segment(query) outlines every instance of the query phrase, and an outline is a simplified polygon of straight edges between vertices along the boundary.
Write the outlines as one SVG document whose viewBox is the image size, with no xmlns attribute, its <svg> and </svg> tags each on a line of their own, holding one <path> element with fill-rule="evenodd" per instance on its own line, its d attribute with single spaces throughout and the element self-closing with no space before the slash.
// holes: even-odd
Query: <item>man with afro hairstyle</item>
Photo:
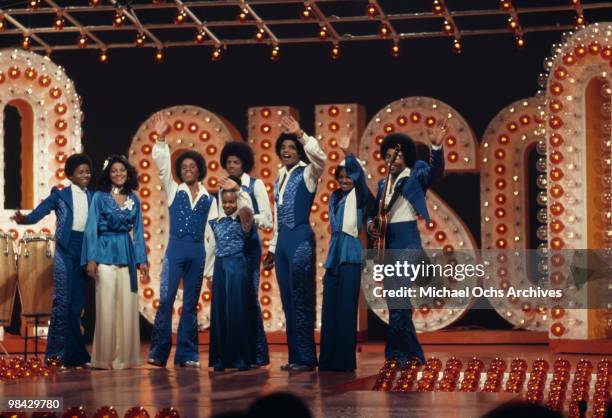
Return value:
<svg viewBox="0 0 612 418">
<path fill-rule="evenodd" d="M 421 240 L 417 225 L 417 219 L 420 214 L 428 223 L 430 220 L 425 201 L 425 194 L 428 188 L 444 174 L 444 155 L 442 147 L 442 140 L 446 131 L 446 119 L 436 122 L 436 132 L 427 131 L 431 146 L 431 165 L 421 160 L 416 160 L 416 148 L 413 140 L 406 135 L 399 133 L 390 134 L 383 139 L 380 149 L 381 155 L 389 165 L 394 153 L 399 149 L 397 156 L 390 167 L 389 186 L 385 197 L 383 196 L 385 179 L 379 180 L 376 198 L 377 206 L 383 198 L 388 216 L 388 222 L 385 238 L 385 248 L 391 250 L 414 250 L 405 252 L 411 256 L 418 254 L 412 261 L 416 264 L 422 260 L 415 259 L 421 256 Z M 425 356 L 417 337 L 412 318 L 412 309 L 394 309 L 389 306 L 389 320 L 385 350 L 385 358 L 399 360 L 402 364 L 413 359 L 425 363 Z M 375 240 L 381 237 L 378 222 L 372 216 L 368 221 L 367 231 Z"/>
<path fill-rule="evenodd" d="M 159 175 L 166 194 L 170 221 L 170 236 L 162 266 L 160 290 L 160 303 L 156 314 L 148 359 L 149 364 L 160 367 L 165 367 L 172 346 L 172 311 L 180 279 L 183 278 L 183 298 L 182 311 L 177 333 L 177 340 L 174 364 L 183 367 L 199 368 L 197 305 L 204 276 L 208 277 L 212 275 L 214 250 L 209 247 L 212 234 L 208 221 L 217 218 L 217 206 L 215 198 L 211 196 L 201 182 L 206 176 L 206 165 L 202 155 L 194 151 L 185 151 L 176 159 L 174 167 L 175 176 L 181 183 L 174 181 L 171 170 L 171 156 L 169 147 L 164 138 L 169 125 L 160 111 L 153 116 L 153 123 L 158 139 L 153 149 L 153 159 L 159 171 Z"/>
<path fill-rule="evenodd" d="M 274 186 L 275 214 L 274 235 L 264 262 L 264 268 L 268 269 L 275 268 L 286 321 L 286 329 L 289 354 L 288 363 L 281 366 L 281 370 L 295 372 L 312 371 L 317 363 L 314 336 L 315 314 L 315 240 L 309 219 L 318 181 L 324 171 L 327 158 L 317 139 L 305 134 L 296 120 L 290 116 L 283 116 L 280 121 L 284 131 L 276 141 L 276 152 L 283 165 L 280 169 Z"/>
</svg>

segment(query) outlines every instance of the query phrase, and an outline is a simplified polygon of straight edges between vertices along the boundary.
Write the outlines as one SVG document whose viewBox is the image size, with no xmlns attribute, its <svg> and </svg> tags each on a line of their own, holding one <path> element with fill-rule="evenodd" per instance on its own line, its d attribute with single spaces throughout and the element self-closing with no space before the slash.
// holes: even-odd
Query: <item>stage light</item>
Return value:
<svg viewBox="0 0 612 418">
<path fill-rule="evenodd" d="M 280 53 L 280 49 L 278 45 L 273 45 L 271 49 L 270 55 L 270 59 L 273 60 L 277 60 L 279 57 Z"/>
<path fill-rule="evenodd" d="M 376 17 L 378 13 L 378 9 L 377 8 L 374 4 L 370 3 L 369 3 L 366 8 L 366 15 L 370 18 L 374 18 Z"/>
<path fill-rule="evenodd" d="M 89 2 L 90 6 L 94 7 L 98 6 L 101 2 L 101 0 L 89 0 Z"/>
<path fill-rule="evenodd" d="M 200 28 L 196 33 L 195 39 L 196 43 L 198 43 L 200 44 L 204 42 L 206 37 L 206 34 L 203 28 Z"/>
<path fill-rule="evenodd" d="M 124 418 L 149 418 L 150 416 L 149 414 L 144 407 L 140 406 L 138 407 L 134 407 L 125 412 Z M 157 300 L 157 305 L 159 305 L 159 300 Z"/>
<path fill-rule="evenodd" d="M 319 38 L 322 40 L 326 39 L 328 36 L 328 31 L 326 26 L 321 26 L 319 32 Z"/>
<path fill-rule="evenodd" d="M 182 24 L 185 22 L 187 15 L 185 11 L 186 10 L 179 10 L 176 15 L 174 19 L 174 23 L 178 25 L 178 24 Z"/>
<path fill-rule="evenodd" d="M 516 43 L 517 47 L 522 48 L 526 45 L 526 42 L 523 36 L 517 36 L 516 39 Z"/>
<path fill-rule="evenodd" d="M 395 41 L 394 40 L 391 50 L 391 55 L 394 57 L 398 57 L 400 54 L 400 47 L 399 42 Z"/>
<path fill-rule="evenodd" d="M 576 15 L 575 19 L 575 23 L 577 27 L 582 27 L 585 25 L 586 21 L 583 14 L 581 13 L 580 13 Z"/>
<path fill-rule="evenodd" d="M 255 35 L 255 39 L 259 42 L 263 41 L 265 37 L 265 31 L 263 27 L 259 27 L 256 32 Z"/>
<path fill-rule="evenodd" d="M 117 9 L 115 15 L 113 19 L 113 26 L 118 27 L 122 26 L 125 20 L 125 16 L 122 11 L 121 9 Z"/>
<path fill-rule="evenodd" d="M 562 336 L 565 332 L 565 328 L 562 323 L 556 322 L 551 327 L 551 332 L 554 336 L 558 337 Z"/>
<path fill-rule="evenodd" d="M 61 30 L 64 28 L 65 20 L 61 14 L 57 14 L 55 18 L 53 23 L 55 30 Z"/>
<path fill-rule="evenodd" d="M 598 55 L 600 52 L 602 48 L 601 49 L 601 45 L 599 42 L 595 41 L 590 44 L 589 45 L 588 49 L 590 54 L 594 55 Z"/>
<path fill-rule="evenodd" d="M 305 5 L 305 6 L 301 14 L 301 17 L 304 19 L 309 19 L 311 18 L 313 13 L 312 8 L 310 5 Z"/>
<path fill-rule="evenodd" d="M 217 47 L 213 50 L 212 55 L 212 60 L 214 61 L 218 61 L 221 59 L 222 53 L 221 48 L 219 47 Z"/>
<path fill-rule="evenodd" d="M 340 48 L 339 44 L 333 44 L 331 52 L 332 59 L 336 59 L 339 57 L 340 53 Z"/>
<path fill-rule="evenodd" d="M 40 4 L 40 0 L 28 0 L 28 9 L 33 10 L 39 9 L 38 8 Z"/>
<path fill-rule="evenodd" d="M 390 29 L 388 25 L 386 23 L 382 23 L 379 29 L 379 36 L 382 38 L 386 38 L 388 37 L 390 33 Z"/>
<path fill-rule="evenodd" d="M 51 81 L 50 77 L 49 76 L 45 74 L 46 75 L 42 75 L 39 79 L 39 84 L 43 87 L 47 87 L 50 85 Z M 9 70 L 9 76 L 11 76 L 11 72 Z"/>
<path fill-rule="evenodd" d="M 248 18 L 249 13 L 248 9 L 244 8 L 241 8 L 241 9 L 238 16 L 238 20 L 242 23 L 246 22 L 246 21 Z"/>
<path fill-rule="evenodd" d="M 86 48 L 88 44 L 88 40 L 87 36 L 83 33 L 81 33 L 78 38 L 77 40 L 77 44 L 80 49 L 82 49 Z"/>
<path fill-rule="evenodd" d="M 500 2 L 500 6 L 502 9 L 503 10 L 508 11 L 512 9 L 512 2 L 508 0 L 501 0 Z"/>
<path fill-rule="evenodd" d="M 100 52 L 99 61 L 104 64 L 108 62 L 109 56 L 108 58 L 108 54 L 106 50 L 103 50 Z"/>
<path fill-rule="evenodd" d="M 444 20 L 443 26 L 443 30 L 449 35 L 453 33 L 454 29 L 453 25 L 447 20 Z"/>
<path fill-rule="evenodd" d="M 453 52 L 457 53 L 455 54 L 460 54 L 462 51 L 462 45 L 459 39 L 455 39 L 453 42 Z"/>
<path fill-rule="evenodd" d="M 29 50 L 31 45 L 31 41 L 30 36 L 26 35 L 25 35 L 22 40 L 21 43 L 21 48 L 25 50 Z"/>
<path fill-rule="evenodd" d="M 142 47 L 144 44 L 146 40 L 146 36 L 141 32 L 140 32 L 136 35 L 135 42 L 136 47 Z"/>
<path fill-rule="evenodd" d="M 6 28 L 6 23 L 4 15 L 0 15 L 0 31 L 4 31 Z"/>
<path fill-rule="evenodd" d="M 514 17 L 510 17 L 508 20 L 508 25 L 509 29 L 514 30 L 518 27 L 518 23 Z"/>
<path fill-rule="evenodd" d="M 162 63 L 164 60 L 164 54 L 163 49 L 159 48 L 157 48 L 155 54 L 155 61 L 158 63 Z"/>
<path fill-rule="evenodd" d="M 587 51 L 586 47 L 585 46 L 581 44 L 582 45 L 578 45 L 574 50 L 574 53 L 580 58 L 584 57 L 586 55 Z"/>
<path fill-rule="evenodd" d="M 438 16 L 442 14 L 444 10 L 444 7 L 441 1 L 439 0 L 434 0 L 433 3 L 432 10 L 435 15 Z"/>
</svg>

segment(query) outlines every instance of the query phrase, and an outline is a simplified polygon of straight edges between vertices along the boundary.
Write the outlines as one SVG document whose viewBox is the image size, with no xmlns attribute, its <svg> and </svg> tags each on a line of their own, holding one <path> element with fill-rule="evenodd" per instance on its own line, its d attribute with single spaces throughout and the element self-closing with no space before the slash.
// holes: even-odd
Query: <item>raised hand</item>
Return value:
<svg viewBox="0 0 612 418">
<path fill-rule="evenodd" d="M 351 139 L 353 135 L 353 130 L 349 131 L 344 135 L 340 137 L 338 141 L 338 145 L 344 154 L 345 156 L 349 154 L 349 148 Z"/>
<path fill-rule="evenodd" d="M 218 182 L 219 187 L 223 189 L 224 190 L 239 190 L 240 188 L 238 184 L 233 180 L 227 177 L 222 177 Z"/>
<path fill-rule="evenodd" d="M 166 133 L 169 128 L 169 125 L 164 116 L 162 112 L 158 112 L 153 115 L 151 119 L 152 119 L 153 127 L 158 136 L 163 138 L 164 134 Z"/>
<path fill-rule="evenodd" d="M 18 224 L 24 224 L 26 221 L 26 216 L 22 214 L 18 209 L 11 218 L 10 216 L 10 219 Z"/>
<path fill-rule="evenodd" d="M 283 132 L 290 134 L 295 134 L 299 136 L 299 132 L 303 132 L 298 122 L 291 116 L 283 116 L 280 121 L 281 128 L 283 129 Z"/>
<path fill-rule="evenodd" d="M 434 130 L 428 129 L 427 132 L 431 144 L 437 146 L 441 145 L 445 135 L 446 135 L 448 129 L 447 122 L 448 118 L 442 118 L 437 120 L 435 126 Z"/>
</svg>

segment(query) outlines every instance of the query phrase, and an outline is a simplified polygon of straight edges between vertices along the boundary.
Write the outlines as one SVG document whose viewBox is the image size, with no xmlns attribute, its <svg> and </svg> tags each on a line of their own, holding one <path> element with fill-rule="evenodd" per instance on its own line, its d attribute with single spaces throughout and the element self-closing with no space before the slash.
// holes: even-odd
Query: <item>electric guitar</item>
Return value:
<svg viewBox="0 0 612 418">
<path fill-rule="evenodd" d="M 381 258 L 385 249 L 385 240 L 387 227 L 389 222 L 388 213 L 390 208 L 386 204 L 386 196 L 388 192 L 391 167 L 397 158 L 400 151 L 400 147 L 398 144 L 394 149 L 393 153 L 387 164 L 386 176 L 385 178 L 383 192 L 379 204 L 378 212 L 374 222 L 376 229 L 380 232 L 380 237 L 375 240 L 374 249 L 377 250 L 377 256 Z"/>
</svg>

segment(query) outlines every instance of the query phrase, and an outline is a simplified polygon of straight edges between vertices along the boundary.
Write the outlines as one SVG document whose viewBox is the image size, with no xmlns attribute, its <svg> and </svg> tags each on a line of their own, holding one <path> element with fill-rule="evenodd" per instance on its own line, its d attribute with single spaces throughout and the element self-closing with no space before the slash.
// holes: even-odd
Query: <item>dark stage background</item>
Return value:
<svg viewBox="0 0 612 418">
<path fill-rule="evenodd" d="M 97 51 L 53 52 L 52 60 L 64 67 L 82 98 L 84 147 L 98 168 L 109 153 L 126 153 L 133 135 L 141 123 L 154 112 L 168 106 L 188 104 L 203 107 L 228 119 L 246 136 L 248 106 L 289 105 L 299 109 L 303 129 L 313 133 L 314 108 L 316 104 L 352 102 L 362 104 L 366 109 L 368 121 L 381 108 L 392 101 L 409 96 L 429 96 L 448 103 L 466 119 L 480 139 L 489 123 L 500 110 L 514 101 L 535 95 L 537 89 L 536 78 L 543 70 L 543 59 L 550 55 L 552 44 L 560 40 L 561 32 L 527 34 L 527 48 L 517 50 L 513 35 L 463 37 L 463 54 L 457 55 L 451 52 L 451 38 L 402 41 L 400 57 L 390 57 L 390 42 L 343 42 L 340 59 L 333 61 L 330 56 L 330 43 L 282 46 L 280 60 L 272 62 L 268 57 L 268 46 L 233 47 L 225 52 L 220 62 L 210 61 L 210 47 L 175 48 L 166 50 L 164 64 L 155 64 L 152 49 L 111 50 L 109 64 L 99 64 Z M 434 187 L 464 220 L 476 239 L 480 243 L 479 178 L 478 174 L 449 174 Z M 505 329 L 512 327 L 492 310 L 467 315 L 452 327 L 479 327 Z M 383 338 L 385 324 L 370 314 L 370 338 Z M 88 335 L 91 339 L 93 291 L 92 285 L 87 320 Z M 143 320 L 143 340 L 150 336 L 150 325 Z"/>
</svg>

